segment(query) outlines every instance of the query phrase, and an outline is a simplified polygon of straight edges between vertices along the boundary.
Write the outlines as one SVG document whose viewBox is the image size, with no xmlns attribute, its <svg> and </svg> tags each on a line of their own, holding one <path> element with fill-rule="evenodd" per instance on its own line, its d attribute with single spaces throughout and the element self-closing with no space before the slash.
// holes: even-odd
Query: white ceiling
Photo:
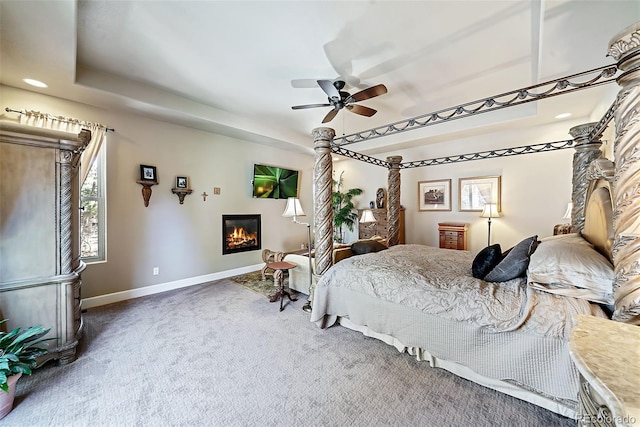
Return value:
<svg viewBox="0 0 640 427">
<path fill-rule="evenodd" d="M 310 130 L 319 126 L 330 107 L 293 111 L 292 105 L 326 102 L 326 96 L 314 80 L 344 78 L 351 93 L 382 82 L 389 93 L 360 103 L 379 111 L 370 119 L 342 110 L 329 125 L 341 136 L 612 63 L 606 56 L 608 41 L 622 29 L 640 19 L 640 1 L 518 1 L 286 1 L 13 1 L 1 0 L 1 83 L 105 108 L 130 111 L 178 124 L 295 150 L 311 148 Z M 576 117 L 589 115 L 605 91 L 602 87 L 580 92 L 580 103 L 570 94 L 521 108 L 505 122 L 505 114 L 489 113 L 474 118 L 475 132 L 501 127 L 552 121 L 555 115 L 568 110 Z M 364 144 L 373 152 L 380 144 L 398 143 L 393 149 L 443 139 L 443 134 L 470 126 L 465 118 L 450 126 L 435 126 Z M 48 83 L 47 89 L 34 89 L 21 81 L 28 76 Z"/>
</svg>

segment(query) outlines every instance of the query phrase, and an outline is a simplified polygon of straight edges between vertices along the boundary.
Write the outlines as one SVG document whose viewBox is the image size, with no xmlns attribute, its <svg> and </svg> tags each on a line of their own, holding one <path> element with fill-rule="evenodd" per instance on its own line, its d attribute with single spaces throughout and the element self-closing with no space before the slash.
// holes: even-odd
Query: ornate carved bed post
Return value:
<svg viewBox="0 0 640 427">
<path fill-rule="evenodd" d="M 325 127 L 313 129 L 312 134 L 314 141 L 315 158 L 313 175 L 314 189 L 314 230 L 315 252 L 315 274 L 319 276 L 325 273 L 332 264 L 333 238 L 333 218 L 332 201 L 333 179 L 333 169 L 330 144 L 335 135 L 335 130 Z M 308 305 L 312 304 L 315 285 L 313 282 L 310 287 Z"/>
<path fill-rule="evenodd" d="M 595 128 L 596 122 L 576 126 L 571 128 L 569 132 L 574 139 L 575 144 L 574 147 L 576 151 L 573 157 L 572 198 L 573 205 L 572 212 L 572 219 L 571 223 L 573 232 L 579 232 L 584 229 L 585 217 L 585 208 L 589 182 L 586 177 L 587 170 L 592 161 L 598 158 L 602 155 L 600 148 L 602 144 L 600 140 L 591 142 L 589 140 L 590 132 Z"/>
<path fill-rule="evenodd" d="M 402 156 L 390 156 L 386 158 L 390 165 L 388 175 L 388 198 L 387 202 L 388 210 L 388 246 L 393 246 L 398 244 L 399 239 L 400 217 L 400 164 L 402 160 Z"/>
<path fill-rule="evenodd" d="M 624 73 L 616 80 L 621 87 L 617 96 L 614 120 L 616 125 L 614 146 L 615 168 L 615 180 L 613 189 L 614 207 L 614 225 L 615 237 L 613 250 L 615 270 L 614 292 L 615 310 L 612 319 L 640 325 L 640 22 L 637 22 L 616 35 L 610 42 L 608 55 L 618 61 L 617 66 Z"/>
</svg>

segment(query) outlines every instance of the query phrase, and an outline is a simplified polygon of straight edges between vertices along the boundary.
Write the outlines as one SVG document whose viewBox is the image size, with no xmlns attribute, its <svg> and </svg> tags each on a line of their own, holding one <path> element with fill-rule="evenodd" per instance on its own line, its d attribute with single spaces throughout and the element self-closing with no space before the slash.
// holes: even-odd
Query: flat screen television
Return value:
<svg viewBox="0 0 640 427">
<path fill-rule="evenodd" d="M 263 198 L 286 199 L 289 197 L 297 197 L 299 171 L 276 167 L 257 164 L 254 164 L 253 175 L 253 198 Z"/>
</svg>

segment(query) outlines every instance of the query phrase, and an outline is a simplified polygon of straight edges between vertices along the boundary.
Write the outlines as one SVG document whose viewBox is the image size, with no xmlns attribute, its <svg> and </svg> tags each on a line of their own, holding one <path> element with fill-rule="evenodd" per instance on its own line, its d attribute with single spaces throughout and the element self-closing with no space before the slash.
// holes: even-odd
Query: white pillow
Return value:
<svg viewBox="0 0 640 427">
<path fill-rule="evenodd" d="M 545 238 L 539 239 L 543 242 L 552 241 L 560 241 L 567 242 L 575 244 L 580 244 L 592 247 L 594 246 L 586 240 L 578 233 L 570 233 L 568 234 L 563 234 L 551 236 Z"/>
<path fill-rule="evenodd" d="M 612 264 L 602 255 L 594 249 L 592 245 L 577 234 L 570 234 L 543 239 L 536 250 L 531 256 L 527 273 L 529 286 L 536 289 L 552 293 L 584 299 L 598 303 L 613 304 L 613 288 L 614 272 Z"/>
</svg>

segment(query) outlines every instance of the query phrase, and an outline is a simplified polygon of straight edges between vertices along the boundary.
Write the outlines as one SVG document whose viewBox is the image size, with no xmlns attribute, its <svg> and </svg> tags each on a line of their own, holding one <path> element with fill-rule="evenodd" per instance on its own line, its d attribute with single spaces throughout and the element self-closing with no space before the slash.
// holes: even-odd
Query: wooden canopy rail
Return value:
<svg viewBox="0 0 640 427">
<path fill-rule="evenodd" d="M 587 174 L 599 173 L 613 184 L 614 226 L 615 231 L 613 255 L 615 273 L 614 288 L 615 306 L 614 319 L 640 325 L 640 21 L 623 30 L 611 40 L 607 54 L 617 61 L 615 68 L 610 66 L 596 69 L 456 107 L 428 114 L 403 122 L 395 123 L 334 140 L 335 130 L 321 126 L 312 131 L 315 152 L 314 171 L 314 220 L 316 275 L 321 276 L 332 266 L 333 232 L 333 215 L 331 204 L 333 166 L 331 156 L 332 152 L 358 160 L 388 168 L 388 194 L 389 246 L 397 244 L 400 206 L 400 169 L 450 162 L 482 158 L 521 154 L 534 150 L 523 147 L 512 148 L 513 152 L 498 153 L 498 151 L 471 154 L 402 164 L 402 156 L 390 156 L 384 161 L 346 149 L 341 146 L 408 130 L 537 100 L 611 82 L 617 70 L 622 73 L 615 79 L 621 88 L 614 103 L 599 122 L 573 127 L 570 132 L 574 140 L 552 143 L 545 149 L 545 143 L 538 151 L 574 147 L 572 199 L 574 204 L 572 224 L 575 230 L 581 230 L 584 225 L 584 210 L 588 193 Z M 592 160 L 602 157 L 600 137 L 612 118 L 616 124 L 614 143 L 615 162 L 613 176 L 607 170 L 593 171 Z M 584 83 L 572 83 L 567 79 L 600 72 L 597 76 Z M 530 93 L 531 88 L 541 88 L 551 84 L 555 85 L 541 94 Z M 507 102 L 497 102 L 497 98 L 516 95 Z M 315 287 L 312 283 L 309 298 L 312 302 Z M 514 152 L 521 148 L 522 152 Z"/>
</svg>

